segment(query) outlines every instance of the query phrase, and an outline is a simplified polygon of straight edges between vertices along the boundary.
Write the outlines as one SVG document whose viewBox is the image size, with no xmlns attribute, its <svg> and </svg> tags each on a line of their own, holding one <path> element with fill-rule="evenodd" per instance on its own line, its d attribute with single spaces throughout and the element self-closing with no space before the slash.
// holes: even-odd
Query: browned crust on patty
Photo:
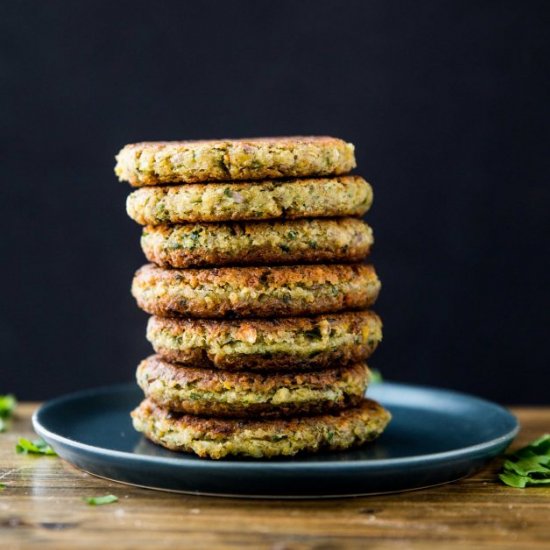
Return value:
<svg viewBox="0 0 550 550">
<path fill-rule="evenodd" d="M 267 417 L 287 416 L 294 414 L 320 414 L 356 405 L 362 400 L 368 382 L 369 372 L 366 364 L 362 363 L 315 372 L 272 372 L 268 373 L 248 372 L 232 372 L 215 369 L 187 367 L 162 360 L 159 356 L 153 355 L 141 362 L 137 370 L 137 379 L 146 396 L 160 406 L 175 411 L 205 416 L 248 417 L 258 416 Z"/>
<path fill-rule="evenodd" d="M 366 360 L 376 349 L 382 338 L 382 321 L 373 311 L 361 311 L 320 315 L 314 317 L 240 320 L 236 321 L 150 317 L 146 336 L 158 354 L 168 360 L 188 365 L 233 370 L 304 370 L 325 368 L 334 364 L 343 365 Z"/>
<path fill-rule="evenodd" d="M 189 183 L 197 182 L 292 177 L 315 175 L 344 174 L 355 168 L 354 146 L 340 139 L 326 136 L 294 136 L 288 137 L 249 138 L 212 140 L 144 142 L 127 145 L 117 154 L 115 172 L 120 180 L 127 181 L 136 186 L 181 182 Z"/>
<path fill-rule="evenodd" d="M 213 266 L 286 264 L 334 262 L 356 262 L 364 259 L 368 254 L 373 243 L 372 229 L 360 219 L 349 218 L 258 222 L 200 223 L 189 224 L 148 226 L 143 229 L 141 240 L 142 249 L 148 260 L 160 266 L 180 268 Z"/>
<path fill-rule="evenodd" d="M 182 316 L 205 318 L 298 316 L 367 308 L 374 303 L 380 290 L 380 283 L 372 266 L 360 264 L 340 265 L 309 265 L 266 267 L 235 267 L 204 269 L 166 269 L 148 263 L 138 270 L 132 283 L 132 293 L 141 309 L 151 314 L 161 316 Z"/>
</svg>

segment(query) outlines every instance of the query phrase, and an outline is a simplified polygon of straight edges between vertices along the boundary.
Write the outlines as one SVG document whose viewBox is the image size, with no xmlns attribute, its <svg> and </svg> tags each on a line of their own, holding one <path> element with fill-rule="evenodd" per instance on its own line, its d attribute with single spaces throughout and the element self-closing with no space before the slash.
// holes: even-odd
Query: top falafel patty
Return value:
<svg viewBox="0 0 550 550">
<path fill-rule="evenodd" d="M 290 137 L 276 137 L 189 141 L 144 142 L 127 145 L 117 154 L 115 172 L 121 181 L 126 181 L 135 187 L 170 183 L 184 183 L 290 177 L 337 175 L 349 172 L 356 166 L 353 145 L 337 138 L 325 136 L 294 136 Z"/>
</svg>

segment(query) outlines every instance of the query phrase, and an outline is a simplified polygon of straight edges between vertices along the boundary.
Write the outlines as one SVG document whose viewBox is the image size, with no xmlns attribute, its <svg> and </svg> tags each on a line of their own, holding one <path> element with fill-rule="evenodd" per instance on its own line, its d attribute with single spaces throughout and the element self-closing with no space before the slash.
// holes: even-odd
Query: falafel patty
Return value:
<svg viewBox="0 0 550 550">
<path fill-rule="evenodd" d="M 381 285 L 373 266 L 360 264 L 310 265 L 263 267 L 232 267 L 205 269 L 166 269 L 148 263 L 136 272 L 132 285 L 132 293 L 139 307 L 148 313 L 164 317 L 185 316 L 196 318 L 267 317 L 313 315 L 323 313 L 368 308 L 377 298 Z"/>
<path fill-rule="evenodd" d="M 316 452 L 322 450 L 343 450 L 358 446 L 375 439 L 383 432 L 392 415 L 374 400 L 363 399 L 358 406 L 329 414 L 273 419 L 228 419 L 210 418 L 171 412 L 154 404 L 151 400 L 146 399 L 131 413 L 134 428 L 154 442 L 174 451 L 194 452 L 201 457 L 217 459 L 232 455 L 237 455 L 257 458 L 283 456 L 290 456 L 303 451 Z"/>
<path fill-rule="evenodd" d="M 263 220 L 280 218 L 293 219 L 311 217 L 361 216 L 371 207 L 373 196 L 372 187 L 362 178 L 355 175 L 317 179 L 269 180 L 254 182 L 191 184 L 156 187 L 148 187 L 135 190 L 127 198 L 126 207 L 128 215 L 139 224 L 146 225 L 172 224 L 191 222 L 210 222 L 252 220 Z"/>
<path fill-rule="evenodd" d="M 163 318 L 153 316 L 148 320 L 147 337 L 156 352 L 165 359 L 187 365 L 232 370 L 297 370 L 326 368 L 334 364 L 344 365 L 365 360 L 372 354 L 382 339 L 382 321 L 373 311 L 366 311 L 329 314 L 312 317 L 294 317 L 278 319 L 257 319 L 241 321 Z"/>
<path fill-rule="evenodd" d="M 261 373 L 248 371 L 234 372 L 215 369 L 187 367 L 162 360 L 159 356 L 153 355 L 141 362 L 137 370 L 137 381 L 147 397 L 163 408 L 190 414 L 220 417 L 275 417 L 299 414 L 320 414 L 358 405 L 363 398 L 369 377 L 369 371 L 365 363 L 361 363 L 314 372 Z"/>
<path fill-rule="evenodd" d="M 158 142 L 145 142 L 126 145 L 117 155 L 115 171 L 120 180 L 127 181 L 134 186 L 139 186 L 181 182 L 190 183 L 199 182 L 273 178 L 344 174 L 355 168 L 354 145 L 340 139 L 326 136 L 293 136 L 240 139 Z"/>
<path fill-rule="evenodd" d="M 373 243 L 372 229 L 364 222 L 355 218 L 321 219 L 274 222 L 222 223 L 148 226 L 143 229 L 141 240 L 142 249 L 148 260 L 158 265 L 178 268 L 231 265 L 260 265 L 344 261 L 360 261 L 367 256 Z"/>
</svg>

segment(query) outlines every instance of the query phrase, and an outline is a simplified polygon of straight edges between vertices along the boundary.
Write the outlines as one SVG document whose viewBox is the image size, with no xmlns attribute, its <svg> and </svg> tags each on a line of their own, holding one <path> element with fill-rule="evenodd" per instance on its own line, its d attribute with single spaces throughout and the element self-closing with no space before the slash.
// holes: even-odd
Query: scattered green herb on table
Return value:
<svg viewBox="0 0 550 550">
<path fill-rule="evenodd" d="M 16 407 L 17 403 L 15 396 L 10 394 L 8 395 L 0 395 L 0 432 L 6 431 L 7 427 L 7 421 L 12 417 Z"/>
<path fill-rule="evenodd" d="M 6 485 L 2 483 L 0 483 L 0 491 L 4 490 L 5 489 Z"/>
<path fill-rule="evenodd" d="M 524 447 L 507 456 L 507 460 L 503 463 L 503 470 L 499 477 L 502 482 L 512 487 L 519 488 L 524 488 L 530 486 L 550 485 L 550 434 L 546 434 Z"/>
<path fill-rule="evenodd" d="M 48 445 L 43 439 L 38 439 L 31 441 L 25 438 L 20 438 L 18 443 L 16 446 L 16 452 L 19 454 L 37 454 L 53 456 L 57 456 L 57 454 L 50 445 Z"/>
<path fill-rule="evenodd" d="M 106 495 L 98 497 L 84 497 L 83 500 L 89 505 L 95 506 L 108 504 L 117 502 L 119 498 L 114 495 L 110 494 L 111 495 Z"/>
<path fill-rule="evenodd" d="M 369 382 L 372 386 L 372 384 L 376 384 L 382 382 L 383 380 L 382 376 L 379 370 L 375 369 L 370 369 L 370 377 Z"/>
</svg>

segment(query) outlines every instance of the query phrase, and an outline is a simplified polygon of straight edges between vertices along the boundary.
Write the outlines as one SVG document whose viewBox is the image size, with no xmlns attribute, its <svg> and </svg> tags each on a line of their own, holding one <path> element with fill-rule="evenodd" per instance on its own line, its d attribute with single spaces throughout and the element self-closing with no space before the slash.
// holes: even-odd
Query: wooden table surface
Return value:
<svg viewBox="0 0 550 550">
<path fill-rule="evenodd" d="M 475 476 L 445 486 L 399 494 L 332 500 L 275 501 L 230 499 L 181 495 L 136 488 L 102 480 L 80 471 L 57 457 L 16 455 L 15 445 L 19 437 L 34 437 L 29 419 L 36 405 L 24 403 L 17 408 L 17 416 L 9 431 L 0 435 L 0 482 L 6 486 L 0 493 L 0 545 L 7 550 L 36 546 L 47 549 L 84 548 L 102 549 L 171 548 L 291 549 L 392 548 L 530 548 L 550 548 L 550 488 L 513 489 L 502 485 L 496 479 L 500 458 Z M 523 428 L 513 447 L 520 446 L 550 430 L 550 408 L 515 408 Z M 118 503 L 94 507 L 83 502 L 82 497 L 109 494 L 118 495 Z"/>
</svg>

